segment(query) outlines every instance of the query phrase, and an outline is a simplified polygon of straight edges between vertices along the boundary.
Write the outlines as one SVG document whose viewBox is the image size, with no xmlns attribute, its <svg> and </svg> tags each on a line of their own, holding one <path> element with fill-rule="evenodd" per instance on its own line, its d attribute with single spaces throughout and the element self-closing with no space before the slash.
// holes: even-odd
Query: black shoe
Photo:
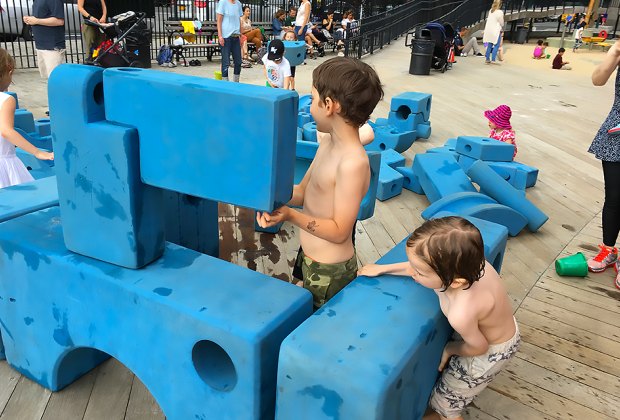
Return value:
<svg viewBox="0 0 620 420">
<path fill-rule="evenodd" d="M 479 52 L 474 55 L 476 56 L 483 56 L 483 54 Z"/>
</svg>

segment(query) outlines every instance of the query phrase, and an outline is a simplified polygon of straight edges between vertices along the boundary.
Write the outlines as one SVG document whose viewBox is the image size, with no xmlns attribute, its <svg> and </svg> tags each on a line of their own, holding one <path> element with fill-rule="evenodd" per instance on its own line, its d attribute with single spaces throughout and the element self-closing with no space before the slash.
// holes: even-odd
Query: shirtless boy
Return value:
<svg viewBox="0 0 620 420">
<path fill-rule="evenodd" d="M 289 206 L 304 206 L 301 212 L 285 205 L 271 213 L 257 213 L 257 222 L 262 227 L 269 227 L 283 221 L 289 221 L 301 229 L 300 238 L 301 247 L 296 263 L 303 275 L 303 286 L 311 292 L 315 309 L 320 307 L 357 276 L 357 264 L 352 237 L 352 232 L 362 200 L 366 193 L 370 182 L 370 169 L 367 154 L 360 141 L 359 128 L 366 123 L 383 93 L 379 78 L 374 70 L 364 62 L 350 58 L 338 57 L 326 61 L 313 71 L 313 81 L 311 113 L 317 125 L 317 131 L 330 134 L 322 139 L 314 159 L 300 184 L 294 187 Z"/>
<path fill-rule="evenodd" d="M 442 374 L 435 385 L 430 400 L 430 409 L 424 419 L 462 419 L 461 412 L 492 380 L 515 354 L 520 346 L 520 335 L 508 296 L 499 276 L 490 264 L 485 261 L 482 238 L 478 229 L 465 219 L 458 217 L 447 217 L 428 221 L 415 230 L 406 243 L 407 262 L 385 265 L 368 264 L 358 271 L 360 275 L 373 276 L 388 274 L 410 276 L 422 286 L 433 289 L 438 296 L 441 309 L 455 331 L 455 337 L 445 345 L 439 367 Z"/>
</svg>

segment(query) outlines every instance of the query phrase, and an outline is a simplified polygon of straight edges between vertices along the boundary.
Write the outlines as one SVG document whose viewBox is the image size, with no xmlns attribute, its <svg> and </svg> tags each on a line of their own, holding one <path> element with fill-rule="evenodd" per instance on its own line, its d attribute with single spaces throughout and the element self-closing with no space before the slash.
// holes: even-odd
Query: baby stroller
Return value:
<svg viewBox="0 0 620 420">
<path fill-rule="evenodd" d="M 129 37 L 133 42 L 150 43 L 150 32 L 146 26 L 145 20 L 146 14 L 129 11 L 113 17 L 110 22 L 104 23 L 98 23 L 89 21 L 85 21 L 86 24 L 99 28 L 106 36 L 106 40 L 100 44 L 98 48 L 93 52 L 93 64 L 106 68 L 115 67 L 144 67 L 144 60 L 140 60 L 138 56 L 127 48 L 127 41 Z"/>
<path fill-rule="evenodd" d="M 435 42 L 435 46 L 433 54 L 432 68 L 439 70 L 443 73 L 444 72 L 452 67 L 455 32 L 451 24 L 447 23 L 442 24 L 433 22 L 424 26 L 421 31 L 422 38 L 430 39 Z"/>
</svg>

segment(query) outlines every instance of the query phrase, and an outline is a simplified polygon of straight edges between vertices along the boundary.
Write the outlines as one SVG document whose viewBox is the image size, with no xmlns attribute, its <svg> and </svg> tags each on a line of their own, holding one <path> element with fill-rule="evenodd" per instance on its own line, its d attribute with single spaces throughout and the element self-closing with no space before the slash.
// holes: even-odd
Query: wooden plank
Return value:
<svg viewBox="0 0 620 420">
<path fill-rule="evenodd" d="M 42 420 L 64 420 L 74 418 L 83 418 L 98 372 L 98 368 L 92 370 L 64 389 L 60 391 L 52 393 L 42 418 Z"/>
<path fill-rule="evenodd" d="M 0 361 L 0 413 L 2 413 L 12 395 L 19 380 L 21 376 L 18 372 L 11 368 L 6 361 Z"/>
<path fill-rule="evenodd" d="M 148 419 L 153 420 L 166 419 L 158 404 L 140 379 L 136 376 L 134 376 L 132 387 L 125 417 L 125 420 L 137 420 Z"/>
<path fill-rule="evenodd" d="M 28 419 L 39 420 L 43 414 L 52 392 L 34 382 L 24 376 L 21 376 L 0 418 L 3 420 Z"/>
<path fill-rule="evenodd" d="M 488 387 L 472 402 L 471 406 L 477 408 L 486 413 L 490 413 L 501 419 L 510 420 L 554 420 L 554 418 L 539 411 L 510 396 L 510 394 L 503 391 L 497 391 Z"/>
<path fill-rule="evenodd" d="M 99 420 L 103 419 L 110 420 L 124 419 L 134 376 L 125 366 L 115 359 L 110 359 L 102 364 L 99 370 L 83 419 L 86 420 Z"/>
<path fill-rule="evenodd" d="M 466 420 L 489 420 L 498 419 L 498 418 L 484 412 L 470 405 L 465 410 L 463 413 L 463 418 Z"/>
<path fill-rule="evenodd" d="M 569 297 L 578 301 L 587 303 L 594 306 L 620 314 L 620 300 L 615 298 L 616 292 L 604 289 L 598 286 L 594 286 L 590 283 L 574 279 L 568 280 L 559 277 L 544 275 L 537 284 L 538 287 Z"/>
</svg>

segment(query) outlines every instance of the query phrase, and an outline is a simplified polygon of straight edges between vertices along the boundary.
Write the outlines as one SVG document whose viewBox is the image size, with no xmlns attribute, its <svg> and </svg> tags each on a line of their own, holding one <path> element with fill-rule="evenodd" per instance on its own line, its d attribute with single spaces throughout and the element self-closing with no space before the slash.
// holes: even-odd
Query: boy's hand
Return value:
<svg viewBox="0 0 620 420">
<path fill-rule="evenodd" d="M 441 359 L 438 369 L 439 372 L 442 372 L 445 366 L 448 362 L 452 354 L 448 349 L 449 342 L 444 348 Z"/>
<path fill-rule="evenodd" d="M 367 264 L 358 270 L 357 275 L 360 276 L 364 276 L 373 277 L 378 276 L 383 274 L 382 266 L 377 264 Z"/>
<path fill-rule="evenodd" d="M 53 152 L 47 152 L 39 150 L 39 151 L 34 154 L 35 157 L 40 160 L 54 160 L 54 156 Z"/>
<path fill-rule="evenodd" d="M 271 213 L 263 212 L 257 212 L 257 222 L 261 228 L 266 228 L 271 227 L 276 225 L 287 220 L 291 209 L 286 206 L 282 206 Z"/>
</svg>

